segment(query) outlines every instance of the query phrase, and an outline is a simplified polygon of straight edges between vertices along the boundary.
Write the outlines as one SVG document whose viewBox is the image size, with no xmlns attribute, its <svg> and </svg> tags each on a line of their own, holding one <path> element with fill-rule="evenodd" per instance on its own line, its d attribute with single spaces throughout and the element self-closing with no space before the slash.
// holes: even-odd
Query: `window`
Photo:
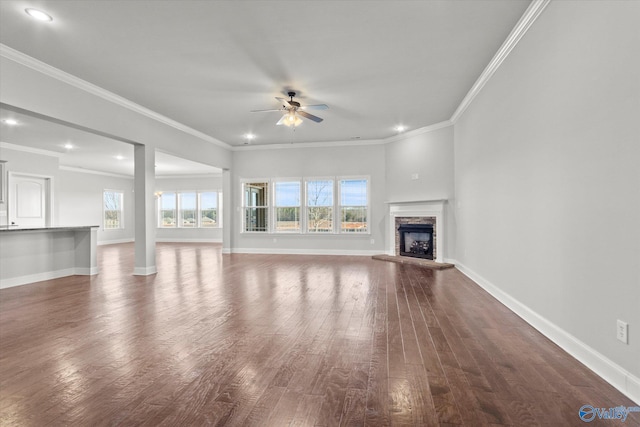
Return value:
<svg viewBox="0 0 640 427">
<path fill-rule="evenodd" d="M 330 233 L 334 231 L 333 222 L 334 188 L 334 180 L 312 180 L 306 182 L 307 229 L 305 230 L 309 233 Z"/>
<path fill-rule="evenodd" d="M 200 226 L 204 228 L 211 228 L 219 226 L 218 215 L 218 193 L 214 192 L 203 192 L 199 194 L 200 198 Z"/>
<path fill-rule="evenodd" d="M 342 179 L 339 181 L 340 201 L 340 207 L 339 205 L 341 219 L 340 224 L 340 232 L 357 233 L 368 232 L 368 192 L 366 179 Z"/>
<path fill-rule="evenodd" d="M 244 204 L 244 231 L 251 232 L 268 232 L 268 189 L 269 185 L 268 182 L 246 182 L 243 186 L 243 190 L 244 196 L 243 200 Z"/>
<path fill-rule="evenodd" d="M 300 181 L 279 181 L 274 183 L 275 232 L 301 232 L 300 201 L 301 185 Z"/>
<path fill-rule="evenodd" d="M 197 196 L 195 192 L 191 192 L 187 193 L 178 193 L 179 211 L 179 226 L 187 228 L 194 228 L 198 226 L 197 221 L 198 218 L 197 213 Z"/>
<path fill-rule="evenodd" d="M 124 228 L 123 219 L 123 191 L 105 190 L 103 194 L 103 225 L 104 229 L 120 229 Z"/>
<path fill-rule="evenodd" d="M 177 209 L 176 192 L 169 192 L 167 193 L 162 193 L 160 197 L 159 206 L 159 227 L 177 227 Z"/>
<path fill-rule="evenodd" d="M 212 191 L 203 191 L 201 192 L 192 191 L 188 192 L 164 192 L 159 196 L 158 207 L 158 227 L 163 228 L 213 228 L 220 227 L 219 197 L 222 195 L 218 192 Z"/>
<path fill-rule="evenodd" d="M 255 179 L 242 182 L 242 232 L 315 234 L 354 233 L 369 233 L 369 177 L 364 177 L 325 177 L 305 179 Z"/>
</svg>

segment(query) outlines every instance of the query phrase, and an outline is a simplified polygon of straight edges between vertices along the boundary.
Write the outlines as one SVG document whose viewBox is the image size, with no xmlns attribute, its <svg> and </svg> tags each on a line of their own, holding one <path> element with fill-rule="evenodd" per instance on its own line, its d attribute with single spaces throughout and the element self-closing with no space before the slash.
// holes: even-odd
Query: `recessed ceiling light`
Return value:
<svg viewBox="0 0 640 427">
<path fill-rule="evenodd" d="M 251 133 L 247 133 L 245 136 L 246 139 L 248 140 L 252 140 L 256 138 L 256 135 L 255 135 Z"/>
<path fill-rule="evenodd" d="M 395 127 L 395 130 L 398 132 L 403 132 L 407 129 L 406 127 L 402 125 L 399 125 Z"/>
<path fill-rule="evenodd" d="M 19 123 L 14 119 L 4 119 L 3 121 L 6 125 L 13 126 L 17 125 Z"/>
<path fill-rule="evenodd" d="M 28 8 L 24 10 L 28 15 L 37 20 L 45 22 L 49 22 L 53 20 L 52 16 L 40 10 L 32 8 Z"/>
<path fill-rule="evenodd" d="M 115 158 L 118 160 L 122 160 L 125 158 L 121 155 L 117 155 Z"/>
<path fill-rule="evenodd" d="M 68 150 L 72 149 L 73 148 L 75 147 L 70 143 L 66 143 L 65 145 L 64 143 L 64 148 Z"/>
</svg>

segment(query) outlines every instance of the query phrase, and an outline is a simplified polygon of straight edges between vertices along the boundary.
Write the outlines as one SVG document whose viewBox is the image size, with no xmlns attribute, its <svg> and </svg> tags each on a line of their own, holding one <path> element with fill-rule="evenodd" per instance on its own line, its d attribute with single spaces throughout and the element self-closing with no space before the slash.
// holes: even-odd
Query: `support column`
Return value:
<svg viewBox="0 0 640 427">
<path fill-rule="evenodd" d="M 235 224 L 236 213 L 233 207 L 234 205 L 234 197 L 231 179 L 231 173 L 229 169 L 224 169 L 222 173 L 223 195 L 224 199 L 223 208 L 223 242 L 222 253 L 227 254 L 231 253 L 233 246 L 233 228 Z"/>
<path fill-rule="evenodd" d="M 154 194 L 155 186 L 155 150 L 142 145 L 134 145 L 134 166 L 135 170 L 134 177 L 135 221 L 135 262 L 134 275 L 150 275 L 157 272 L 155 250 L 156 215 Z"/>
</svg>

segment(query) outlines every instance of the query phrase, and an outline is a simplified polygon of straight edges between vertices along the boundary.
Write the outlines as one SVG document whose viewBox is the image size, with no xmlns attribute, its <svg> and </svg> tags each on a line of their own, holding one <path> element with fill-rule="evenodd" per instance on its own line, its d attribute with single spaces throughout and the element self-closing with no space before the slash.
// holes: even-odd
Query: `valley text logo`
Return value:
<svg viewBox="0 0 640 427">
<path fill-rule="evenodd" d="M 612 408 L 596 408 L 590 405 L 583 405 L 579 410 L 579 416 L 582 421 L 586 422 L 590 422 L 597 418 L 604 420 L 619 420 L 625 422 L 630 412 L 640 412 L 640 407 L 637 406 L 633 407 L 628 407 L 620 406 Z"/>
</svg>

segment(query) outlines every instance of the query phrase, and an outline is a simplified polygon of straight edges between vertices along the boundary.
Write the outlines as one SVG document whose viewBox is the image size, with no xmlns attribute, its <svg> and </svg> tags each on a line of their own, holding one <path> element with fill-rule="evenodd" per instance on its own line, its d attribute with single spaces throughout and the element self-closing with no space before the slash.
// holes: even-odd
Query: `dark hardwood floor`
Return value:
<svg viewBox="0 0 640 427">
<path fill-rule="evenodd" d="M 421 267 L 373 260 L 367 257 L 329 256 L 221 255 L 220 246 L 208 244 L 157 244 L 158 274 L 147 277 L 133 277 L 133 244 L 99 247 L 100 275 L 56 279 L 0 291 L 0 425 L 5 426 L 138 426 L 189 426 L 212 425 L 262 426 L 413 425 L 503 425 L 582 426 L 577 410 L 584 404 L 605 408 L 636 405 L 525 323 L 455 269 L 437 271 Z M 640 425 L 640 413 L 634 413 L 625 422 L 611 420 L 608 425 Z M 605 425 L 597 419 L 589 425 Z"/>
</svg>

